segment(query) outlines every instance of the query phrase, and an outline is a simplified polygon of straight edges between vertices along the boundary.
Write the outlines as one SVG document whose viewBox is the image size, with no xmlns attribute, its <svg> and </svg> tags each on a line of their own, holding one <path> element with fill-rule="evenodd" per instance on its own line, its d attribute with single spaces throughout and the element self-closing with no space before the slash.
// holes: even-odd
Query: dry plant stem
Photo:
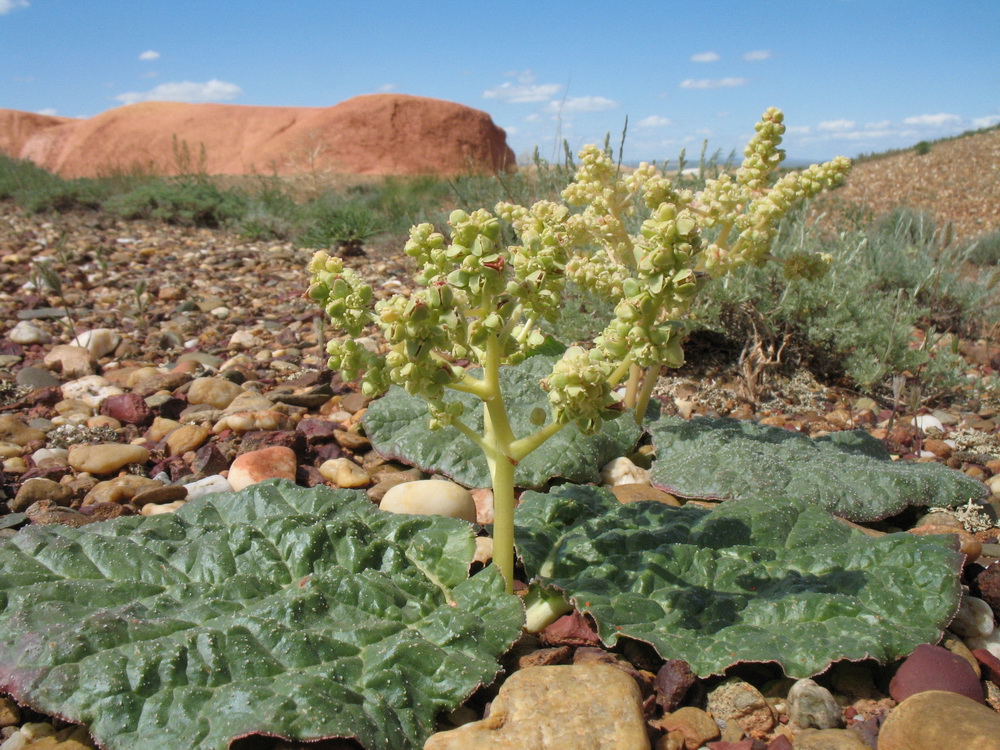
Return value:
<svg viewBox="0 0 1000 750">
<path fill-rule="evenodd" d="M 646 368 L 642 386 L 635 404 L 635 419 L 637 424 L 641 426 L 643 420 L 654 389 L 659 377 L 661 365 L 657 364 Z"/>
</svg>

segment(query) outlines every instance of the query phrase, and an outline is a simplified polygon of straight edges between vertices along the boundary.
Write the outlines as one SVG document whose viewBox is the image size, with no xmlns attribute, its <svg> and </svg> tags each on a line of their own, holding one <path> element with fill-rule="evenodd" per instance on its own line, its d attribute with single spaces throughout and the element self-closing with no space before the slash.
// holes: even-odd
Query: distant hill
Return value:
<svg viewBox="0 0 1000 750">
<path fill-rule="evenodd" d="M 115 108 L 88 119 L 71 120 L 0 109 L 0 151 L 16 158 L 24 158 L 65 177 L 94 177 L 123 172 L 170 174 L 188 170 L 217 175 L 323 172 L 366 175 L 456 174 L 505 170 L 514 167 L 514 154 L 506 143 L 506 135 L 486 113 L 453 102 L 395 94 L 376 94 L 356 97 L 331 107 L 318 108 L 146 102 Z"/>
<path fill-rule="evenodd" d="M 1000 127 L 925 144 L 921 147 L 865 157 L 856 162 L 844 186 L 823 200 L 823 205 L 880 215 L 902 206 L 924 211 L 933 217 L 939 226 L 952 222 L 956 237 L 970 239 L 982 234 L 1000 230 Z"/>
</svg>

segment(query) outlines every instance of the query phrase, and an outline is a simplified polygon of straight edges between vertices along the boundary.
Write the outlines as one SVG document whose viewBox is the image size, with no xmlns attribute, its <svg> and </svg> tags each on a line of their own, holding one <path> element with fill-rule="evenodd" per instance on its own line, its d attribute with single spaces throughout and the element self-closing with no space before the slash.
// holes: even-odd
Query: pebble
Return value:
<svg viewBox="0 0 1000 750">
<path fill-rule="evenodd" d="M 297 469 L 297 460 L 294 451 L 284 446 L 275 446 L 241 454 L 234 460 L 229 470 L 228 481 L 233 490 L 237 491 L 269 479 L 286 479 L 294 483 Z"/>
<path fill-rule="evenodd" d="M 626 457 L 617 457 L 602 467 L 601 474 L 601 482 L 603 486 L 608 487 L 629 484 L 650 484 L 650 471 L 639 467 Z"/>
<path fill-rule="evenodd" d="M 166 442 L 169 456 L 178 456 L 190 451 L 195 451 L 207 440 L 212 433 L 211 429 L 205 425 L 195 424 L 189 424 L 176 427 L 166 435 Z"/>
<path fill-rule="evenodd" d="M 713 717 L 705 711 L 696 707 L 687 706 L 666 714 L 660 719 L 652 723 L 655 728 L 659 728 L 667 733 L 667 745 L 669 748 L 672 742 L 675 747 L 692 748 L 700 748 L 708 742 L 719 739 L 721 735 L 721 730 Z"/>
<path fill-rule="evenodd" d="M 735 722 L 751 738 L 764 738 L 775 725 L 775 717 L 769 704 L 762 694 L 752 685 L 738 678 L 729 678 L 721 683 L 708 694 L 707 709 L 724 726 L 730 722 Z"/>
<path fill-rule="evenodd" d="M 45 439 L 46 434 L 41 430 L 30 427 L 23 421 L 11 415 L 0 415 L 0 441 L 23 447 L 29 443 Z"/>
<path fill-rule="evenodd" d="M 810 679 L 800 679 L 790 688 L 787 699 L 788 718 L 802 728 L 833 729 L 842 725 L 842 712 L 829 690 Z"/>
<path fill-rule="evenodd" d="M 43 363 L 48 369 L 61 374 L 66 378 L 75 379 L 94 374 L 97 368 L 96 362 L 90 351 L 83 347 L 68 345 L 57 345 L 50 350 L 43 359 Z"/>
<path fill-rule="evenodd" d="M 49 388 L 59 386 L 61 381 L 48 370 L 42 367 L 34 366 L 27 366 L 20 369 L 15 377 L 15 381 L 18 385 L 35 390 L 33 389 Z"/>
<path fill-rule="evenodd" d="M 221 377 L 203 377 L 192 380 L 186 394 L 189 404 L 206 404 L 217 409 L 225 409 L 244 390 L 238 385 Z"/>
<path fill-rule="evenodd" d="M 72 341 L 71 345 L 87 349 L 96 360 L 113 353 L 121 341 L 121 337 L 113 330 L 106 328 L 98 328 L 81 333 Z"/>
<path fill-rule="evenodd" d="M 219 475 L 210 475 L 198 480 L 185 484 L 184 486 L 188 493 L 189 500 L 220 492 L 230 492 L 234 489 L 226 477 Z"/>
<path fill-rule="evenodd" d="M 795 735 L 794 750 L 871 750 L 871 746 L 867 744 L 857 732 L 846 729 L 827 729 L 823 730 L 807 730 Z"/>
<path fill-rule="evenodd" d="M 323 478 L 340 488 L 355 488 L 366 487 L 371 484 L 371 478 L 365 469 L 347 458 L 335 458 L 323 462 L 318 469 Z"/>
<path fill-rule="evenodd" d="M 910 529 L 908 533 L 916 535 L 952 535 L 958 537 L 959 550 L 965 557 L 965 563 L 973 562 L 979 558 L 982 553 L 982 543 L 971 534 L 963 528 L 941 525 L 925 525 Z"/>
<path fill-rule="evenodd" d="M 27 320 L 22 320 L 15 325 L 7 334 L 7 338 L 12 342 L 23 345 L 32 345 L 37 344 L 44 345 L 52 342 L 52 336 L 44 330 Z"/>
<path fill-rule="evenodd" d="M 905 659 L 890 682 L 889 693 L 894 700 L 901 702 L 913 695 L 930 690 L 955 692 L 980 703 L 984 700 L 983 690 L 978 676 L 966 659 L 941 647 L 923 643 L 915 649 L 912 654 Z"/>
<path fill-rule="evenodd" d="M 73 491 L 64 485 L 49 479 L 36 477 L 26 480 L 18 490 L 13 500 L 8 501 L 8 506 L 11 512 L 22 512 L 37 501 L 44 500 L 49 500 L 61 506 L 68 506 L 74 495 Z"/>
<path fill-rule="evenodd" d="M 900 703 L 889 715 L 881 727 L 878 739 L 878 750 L 1000 750 L 1000 715 L 983 704 L 953 692 L 933 690 L 914 694 Z"/>
<path fill-rule="evenodd" d="M 82 726 L 70 726 L 57 731 L 50 723 L 24 723 L 19 729 L 8 737 L 0 746 L 0 750 L 91 750 L 94 746 L 91 742 L 87 730 Z"/>
<path fill-rule="evenodd" d="M 125 474 L 112 479 L 99 482 L 92 487 L 83 499 L 82 506 L 88 506 L 100 503 L 130 503 L 138 494 L 164 487 L 162 482 L 142 476 L 130 474 Z"/>
<path fill-rule="evenodd" d="M 526 750 L 530 748 L 592 748 L 596 750 L 649 750 L 650 746 L 642 708 L 642 696 L 636 682 L 622 670 L 606 664 L 573 664 L 529 667 L 515 672 L 505 681 L 491 705 L 489 717 L 452 730 L 436 733 L 427 740 L 423 750 Z"/>
<path fill-rule="evenodd" d="M 983 638 L 992 634 L 995 628 L 993 611 L 989 604 L 982 599 L 965 593 L 962 598 L 959 609 L 949 626 L 950 630 L 960 636 L 970 638 Z"/>
<path fill-rule="evenodd" d="M 469 490 L 451 481 L 431 480 L 419 480 L 396 485 L 387 491 L 379 505 L 381 509 L 388 512 L 404 514 L 438 515 L 461 519 L 474 523 L 477 519 L 477 511 L 475 502 Z"/>
<path fill-rule="evenodd" d="M 75 470 L 96 475 L 105 475 L 113 473 L 131 463 L 145 464 L 149 459 L 150 451 L 141 446 L 135 445 L 112 443 L 95 445 L 74 445 L 69 449 L 68 460 L 70 466 Z"/>
<path fill-rule="evenodd" d="M 610 488 L 620 503 L 628 503 L 644 501 L 653 501 L 680 508 L 681 503 L 675 496 L 671 494 L 647 484 L 634 483 L 617 485 Z"/>
<path fill-rule="evenodd" d="M 186 504 L 187 500 L 178 500 L 168 503 L 148 503 L 140 507 L 140 515 L 147 516 L 158 515 L 164 513 L 174 513 Z"/>
<path fill-rule="evenodd" d="M 87 375 L 65 383 L 60 387 L 64 399 L 80 401 L 95 409 L 99 407 L 104 400 L 110 396 L 123 394 L 125 392 L 120 387 L 111 385 L 106 379 L 98 375 Z"/>
</svg>

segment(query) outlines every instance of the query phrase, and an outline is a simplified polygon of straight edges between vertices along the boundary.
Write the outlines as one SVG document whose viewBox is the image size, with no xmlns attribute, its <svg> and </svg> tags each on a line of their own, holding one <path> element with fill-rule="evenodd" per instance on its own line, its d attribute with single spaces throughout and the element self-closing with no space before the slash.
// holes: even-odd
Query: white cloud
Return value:
<svg viewBox="0 0 1000 750">
<path fill-rule="evenodd" d="M 160 58 L 160 53 L 154 50 L 148 50 L 143 52 L 139 55 L 138 59 L 144 61 L 152 61 Z"/>
<path fill-rule="evenodd" d="M 746 78 L 729 77 L 720 79 L 686 79 L 681 82 L 680 88 L 687 89 L 713 89 L 745 86 L 750 80 Z"/>
<path fill-rule="evenodd" d="M 892 125 L 891 121 L 887 120 L 883 120 L 883 121 L 867 123 L 864 127 L 869 130 L 884 130 L 888 129 Z"/>
<path fill-rule="evenodd" d="M 498 86 L 484 91 L 482 97 L 489 99 L 496 99 L 510 103 L 533 103 L 549 101 L 561 88 L 561 84 L 541 84 L 504 82 Z"/>
<path fill-rule="evenodd" d="M 956 124 L 962 119 L 958 116 L 953 114 L 940 113 L 938 114 L 926 114 L 904 118 L 903 123 L 910 125 L 939 127 Z"/>
<path fill-rule="evenodd" d="M 691 62 L 708 63 L 718 61 L 721 57 L 713 51 L 707 51 L 705 52 L 695 54 L 690 57 Z"/>
<path fill-rule="evenodd" d="M 973 127 L 978 129 L 991 127 L 1000 123 L 1000 115 L 989 115 L 987 116 L 973 119 L 972 122 Z"/>
<path fill-rule="evenodd" d="M 388 93 L 396 90 L 397 86 L 393 83 L 384 83 L 377 88 L 377 92 L 382 93 Z"/>
<path fill-rule="evenodd" d="M 26 0 L 0 0 L 0 15 L 8 14 L 9 13 L 16 9 L 29 7 L 30 3 Z"/>
<path fill-rule="evenodd" d="M 786 133 L 790 135 L 807 135 L 812 132 L 812 128 L 809 126 L 786 126 Z"/>
<path fill-rule="evenodd" d="M 667 118 L 655 115 L 652 115 L 641 120 L 637 123 L 639 127 L 661 127 L 671 125 L 672 121 Z"/>
<path fill-rule="evenodd" d="M 523 122 L 535 122 L 540 120 L 540 115 L 537 113 L 531 113 L 523 118 Z"/>
<path fill-rule="evenodd" d="M 856 122 L 844 119 L 838 119 L 840 120 L 835 120 L 820 122 L 817 126 L 819 130 L 840 132 L 852 130 L 856 127 Z"/>
<path fill-rule="evenodd" d="M 586 112 L 595 112 L 606 111 L 619 107 L 618 102 L 601 96 L 584 96 L 580 97 L 569 97 L 559 102 L 552 101 L 546 106 L 546 110 L 550 112 L 575 113 Z"/>
<path fill-rule="evenodd" d="M 114 97 L 125 105 L 143 101 L 172 101 L 195 102 L 224 101 L 230 100 L 242 95 L 243 91 L 238 85 L 214 79 L 202 83 L 186 81 L 161 84 L 146 92 L 128 92 Z"/>
<path fill-rule="evenodd" d="M 49 116 L 57 116 L 57 110 L 52 108 L 46 108 L 48 109 L 37 110 L 37 114 Z"/>
<path fill-rule="evenodd" d="M 742 57 L 743 60 L 748 61 L 760 61 L 769 59 L 773 57 L 771 50 L 755 50 L 745 53 Z"/>
</svg>

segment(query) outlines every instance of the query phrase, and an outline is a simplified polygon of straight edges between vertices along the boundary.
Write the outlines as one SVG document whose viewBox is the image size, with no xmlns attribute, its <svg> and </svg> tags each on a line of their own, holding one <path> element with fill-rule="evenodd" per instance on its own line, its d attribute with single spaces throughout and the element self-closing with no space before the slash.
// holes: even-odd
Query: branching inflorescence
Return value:
<svg viewBox="0 0 1000 750">
<path fill-rule="evenodd" d="M 623 177 L 608 154 L 595 146 L 584 147 L 574 181 L 562 192 L 563 203 L 541 201 L 529 207 L 500 203 L 494 211 L 452 211 L 448 239 L 428 223 L 413 227 L 404 251 L 418 263 L 417 290 L 372 304 L 373 291 L 338 258 L 321 251 L 309 263 L 311 282 L 308 294 L 347 335 L 328 344 L 329 365 L 349 380 L 359 379 L 364 394 L 375 397 L 394 384 L 428 401 L 431 428 L 452 425 L 481 448 L 489 465 L 494 491 L 494 561 L 513 586 L 513 466 L 570 422 L 589 435 L 627 408 L 641 421 L 661 367 L 683 365 L 684 320 L 695 295 L 709 276 L 720 276 L 743 264 L 762 264 L 773 259 L 769 252 L 778 224 L 794 203 L 841 183 L 851 163 L 844 157 L 772 180 L 784 154 L 778 147 L 784 129 L 781 112 L 772 108 L 763 114 L 735 177 L 723 173 L 697 193 L 679 189 L 655 167 L 644 163 Z M 538 323 L 557 318 L 567 280 L 617 302 L 612 320 L 591 345 L 570 346 L 542 385 L 549 393 L 551 416 L 541 414 L 533 434 L 514 436 L 499 384 L 499 366 L 521 362 L 545 340 Z M 484 428 L 481 435 L 464 423 L 461 403 L 444 399 L 448 389 L 474 394 L 484 402 Z M 787 275 L 812 277 L 823 273 L 827 260 L 816 254 L 783 259 Z M 371 325 L 381 330 L 389 350 L 381 357 L 355 341 Z M 520 244 L 505 246 L 501 240 L 501 220 L 510 224 Z M 636 234 L 630 231 L 642 202 L 649 213 Z M 467 361 L 483 369 L 472 370 L 458 364 Z M 614 390 L 627 381 L 623 397 Z"/>
</svg>

